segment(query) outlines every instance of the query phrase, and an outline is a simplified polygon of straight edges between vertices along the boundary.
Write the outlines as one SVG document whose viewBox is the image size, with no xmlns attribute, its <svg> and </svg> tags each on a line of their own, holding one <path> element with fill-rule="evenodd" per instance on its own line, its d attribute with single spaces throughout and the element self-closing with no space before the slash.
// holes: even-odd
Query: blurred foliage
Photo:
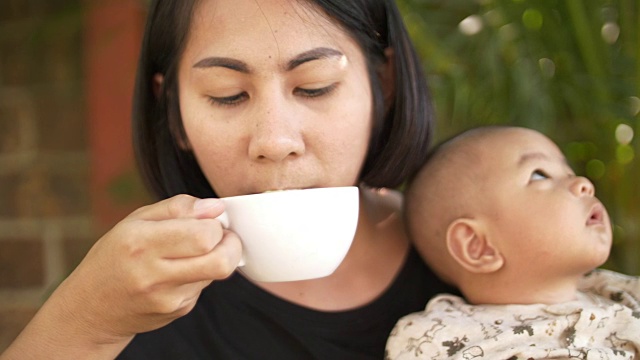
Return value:
<svg viewBox="0 0 640 360">
<path fill-rule="evenodd" d="M 614 227 L 614 245 L 610 259 L 605 267 L 631 274 L 640 275 L 640 159 L 640 147 L 638 139 L 640 132 L 640 3 L 633 0 L 397 0 L 428 74 L 438 116 L 437 141 L 465 129 L 482 124 L 512 124 L 536 129 L 546 134 L 560 145 L 576 172 L 591 179 L 596 186 L 598 196 L 608 208 Z"/>
</svg>

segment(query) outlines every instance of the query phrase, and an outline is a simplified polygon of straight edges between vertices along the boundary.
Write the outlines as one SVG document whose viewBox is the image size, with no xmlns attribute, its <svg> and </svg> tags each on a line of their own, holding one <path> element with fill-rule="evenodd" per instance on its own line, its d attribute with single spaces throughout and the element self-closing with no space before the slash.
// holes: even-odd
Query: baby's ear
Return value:
<svg viewBox="0 0 640 360">
<path fill-rule="evenodd" d="M 448 250 L 451 256 L 463 267 L 468 271 L 474 273 L 490 273 L 499 270 L 504 264 L 504 259 L 498 248 L 495 247 L 487 238 L 480 221 L 474 219 L 460 218 L 451 223 L 447 230 L 446 237 Z"/>
</svg>

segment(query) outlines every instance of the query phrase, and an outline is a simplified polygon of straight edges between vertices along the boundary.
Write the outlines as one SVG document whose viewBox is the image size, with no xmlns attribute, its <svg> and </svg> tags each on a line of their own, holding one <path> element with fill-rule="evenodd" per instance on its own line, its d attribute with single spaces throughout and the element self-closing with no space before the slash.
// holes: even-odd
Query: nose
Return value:
<svg viewBox="0 0 640 360">
<path fill-rule="evenodd" d="M 288 158 L 294 158 L 303 155 L 305 151 L 305 144 L 300 121 L 292 112 L 292 111 L 282 104 L 278 105 L 273 103 L 262 110 L 258 109 L 251 124 L 253 126 L 248 152 L 251 159 L 262 161 L 270 160 L 275 162 L 282 161 Z"/>
<path fill-rule="evenodd" d="M 571 179 L 570 189 L 573 194 L 577 196 L 595 196 L 595 188 L 591 181 L 584 177 L 580 176 L 577 176 Z"/>
</svg>

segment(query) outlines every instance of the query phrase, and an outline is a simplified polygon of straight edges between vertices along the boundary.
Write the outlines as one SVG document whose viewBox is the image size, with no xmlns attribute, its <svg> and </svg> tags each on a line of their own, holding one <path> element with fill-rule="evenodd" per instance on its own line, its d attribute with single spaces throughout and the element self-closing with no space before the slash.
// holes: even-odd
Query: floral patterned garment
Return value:
<svg viewBox="0 0 640 360">
<path fill-rule="evenodd" d="M 449 295 L 439 295 L 428 303 L 425 311 L 408 315 L 400 319 L 392 331 L 387 343 L 386 360 L 413 359 L 511 360 L 556 359 L 596 359 L 600 360 L 637 359 L 640 354 L 640 278 L 625 275 L 605 270 L 596 270 L 585 276 L 579 286 L 580 292 L 576 301 L 550 305 L 541 304 L 521 305 L 469 305 L 460 297 Z"/>
</svg>

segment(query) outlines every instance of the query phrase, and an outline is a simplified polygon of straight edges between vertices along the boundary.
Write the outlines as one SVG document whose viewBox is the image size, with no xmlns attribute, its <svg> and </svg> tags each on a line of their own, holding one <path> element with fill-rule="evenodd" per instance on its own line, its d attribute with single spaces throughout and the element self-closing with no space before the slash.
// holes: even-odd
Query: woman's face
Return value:
<svg viewBox="0 0 640 360">
<path fill-rule="evenodd" d="M 294 0 L 204 0 L 196 7 L 187 44 L 179 65 L 179 92 L 181 115 L 189 144 L 182 144 L 193 151 L 205 175 L 217 194 L 221 197 L 283 189 L 355 185 L 367 151 L 372 125 L 372 99 L 365 59 L 357 44 L 344 32 L 312 8 Z"/>
</svg>

